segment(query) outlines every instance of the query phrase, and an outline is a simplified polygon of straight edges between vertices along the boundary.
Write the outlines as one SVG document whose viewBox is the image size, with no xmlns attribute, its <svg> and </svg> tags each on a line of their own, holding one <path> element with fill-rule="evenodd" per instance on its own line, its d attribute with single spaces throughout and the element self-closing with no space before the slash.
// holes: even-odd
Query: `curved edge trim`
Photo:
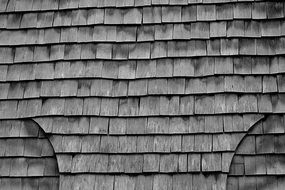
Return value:
<svg viewBox="0 0 285 190">
<path fill-rule="evenodd" d="M 41 127 L 39 123 L 34 120 L 33 118 L 28 118 L 30 119 L 21 119 L 24 120 L 30 120 L 34 122 L 39 128 L 39 131 L 40 129 L 43 133 L 45 137 L 48 141 L 48 142 L 51 147 L 53 151 L 56 162 L 57 170 L 58 174 L 58 178 L 60 176 L 59 167 L 57 155 L 56 156 L 55 150 L 51 142 L 50 143 L 50 139 L 49 137 L 42 127 Z"/>
<path fill-rule="evenodd" d="M 237 145 L 235 150 L 234 151 L 233 157 L 231 159 L 229 166 L 229 170 L 230 170 L 233 160 L 234 156 L 235 156 L 238 149 L 246 137 L 249 133 L 251 131 L 255 128 L 254 127 L 262 121 L 267 119 L 270 116 L 268 115 L 264 115 L 253 124 L 249 128 L 246 132 L 245 134 Z M 226 179 L 225 190 L 229 190 L 227 188 L 228 179 L 228 176 L 230 171 L 228 171 L 226 175 Z"/>
</svg>

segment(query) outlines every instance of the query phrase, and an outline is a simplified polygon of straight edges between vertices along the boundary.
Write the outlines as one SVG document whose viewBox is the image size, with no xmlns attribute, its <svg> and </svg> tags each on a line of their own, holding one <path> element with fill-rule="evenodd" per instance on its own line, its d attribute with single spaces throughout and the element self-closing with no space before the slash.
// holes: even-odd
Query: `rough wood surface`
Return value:
<svg viewBox="0 0 285 190">
<path fill-rule="evenodd" d="M 0 0 L 0 189 L 33 189 L 92 190 L 184 190 L 217 189 L 221 190 L 266 189 L 281 189 L 284 185 L 284 164 L 285 62 L 285 10 L 283 1 L 255 0 L 62 0 Z M 35 125 L 32 120 L 38 123 L 44 132 Z"/>
</svg>

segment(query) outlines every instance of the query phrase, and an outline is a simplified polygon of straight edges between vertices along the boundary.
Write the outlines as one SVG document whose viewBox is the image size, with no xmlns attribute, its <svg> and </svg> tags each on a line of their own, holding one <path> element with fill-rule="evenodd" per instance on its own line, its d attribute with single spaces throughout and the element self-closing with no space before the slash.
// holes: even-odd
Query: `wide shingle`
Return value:
<svg viewBox="0 0 285 190">
<path fill-rule="evenodd" d="M 167 56 L 170 57 L 183 57 L 187 56 L 187 44 L 188 46 L 187 42 L 184 42 L 178 41 L 176 42 L 168 42 L 168 52 Z"/>
<path fill-rule="evenodd" d="M 186 118 L 171 118 L 170 120 L 169 133 L 173 134 L 176 133 L 187 133 L 189 129 L 189 120 Z"/>
<path fill-rule="evenodd" d="M 197 18 L 198 22 L 200 20 L 210 21 L 208 20 L 215 20 L 216 18 L 216 6 L 214 5 L 198 5 L 197 8 Z"/>
<path fill-rule="evenodd" d="M 126 26 L 122 27 L 118 26 L 116 29 L 116 40 L 117 42 L 121 42 L 136 41 L 136 36 L 137 28 L 135 27 L 129 26 L 131 27 Z M 105 28 L 104 26 L 103 28 Z"/>
<path fill-rule="evenodd" d="M 13 62 L 14 58 L 14 51 L 12 51 L 12 48 L 7 48 L 3 47 L 1 48 L 0 49 L 1 54 L 0 59 L 0 63 L 13 63 L 14 61 Z"/>
<path fill-rule="evenodd" d="M 136 76 L 136 78 L 143 78 L 154 77 L 156 74 L 156 61 L 137 61 Z"/>
<path fill-rule="evenodd" d="M 27 160 L 24 158 L 15 158 L 17 159 L 12 159 L 11 162 L 10 176 L 27 176 L 27 172 L 28 166 Z"/>
<path fill-rule="evenodd" d="M 127 62 L 123 62 L 119 63 L 119 69 L 118 78 L 127 79 L 134 79 L 135 77 L 135 71 L 137 66 L 135 61 L 129 61 Z"/>
<path fill-rule="evenodd" d="M 121 116 L 125 116 L 129 115 L 131 116 L 135 116 L 139 115 L 139 108 L 140 110 L 139 106 L 140 104 L 139 99 L 135 98 L 131 98 L 127 99 L 120 99 L 119 106 L 119 115 Z"/>
<path fill-rule="evenodd" d="M 252 18 L 255 19 L 265 19 L 267 16 L 266 9 L 267 7 L 266 2 L 262 2 L 258 3 L 254 3 L 252 6 Z"/>
<path fill-rule="evenodd" d="M 205 38 L 209 38 L 210 34 L 210 27 L 209 23 L 203 22 L 195 22 L 197 23 L 192 23 L 191 26 L 191 38 L 199 38 L 197 39 Z"/>
<path fill-rule="evenodd" d="M 172 187 L 172 177 L 169 175 L 163 174 L 159 174 L 154 176 L 153 186 L 153 190 L 169 189 Z"/>
<path fill-rule="evenodd" d="M 57 98 L 53 99 L 49 99 L 43 100 L 42 105 L 42 109 L 41 114 L 46 115 L 51 115 L 49 114 L 56 115 L 63 115 L 64 111 L 64 104 L 65 100 L 64 99 L 60 99 Z"/>
<path fill-rule="evenodd" d="M 234 6 L 234 18 L 241 19 L 250 19 L 251 17 L 252 4 L 250 3 L 236 3 Z"/>
<path fill-rule="evenodd" d="M 182 151 L 185 152 L 193 152 L 194 150 L 194 135 L 184 135 L 182 138 Z M 188 162 L 189 164 L 189 161 Z M 189 167 L 188 168 L 189 170 Z"/>
<path fill-rule="evenodd" d="M 162 19 L 162 11 L 161 7 L 144 7 L 143 10 L 143 23 L 161 23 Z"/>
<path fill-rule="evenodd" d="M 129 82 L 128 91 L 128 95 L 146 95 L 147 93 L 147 80 L 139 80 L 135 81 L 131 81 Z"/>
<path fill-rule="evenodd" d="M 141 24 L 142 22 L 142 10 L 137 8 L 133 8 L 129 9 L 126 9 L 123 16 L 123 24 Z"/>
<path fill-rule="evenodd" d="M 25 13 L 27 14 L 23 14 L 22 19 L 20 25 L 21 28 L 27 28 L 36 27 L 37 25 L 37 14 L 33 13 Z"/>
<path fill-rule="evenodd" d="M 173 24 L 165 24 L 163 25 L 155 25 L 155 34 L 154 36 L 155 40 L 168 40 L 172 39 L 173 33 Z"/>
<path fill-rule="evenodd" d="M 66 99 L 65 102 L 65 109 L 64 114 L 67 115 L 82 115 L 83 111 L 83 99 L 73 98 L 69 99 Z"/>
<path fill-rule="evenodd" d="M 212 153 L 208 154 L 203 154 L 202 157 L 202 170 L 205 171 L 221 171 L 221 154 L 217 153 Z"/>
<path fill-rule="evenodd" d="M 179 6 L 169 6 L 167 7 L 162 7 L 162 22 L 180 22 L 181 20 L 181 7 Z"/>
<path fill-rule="evenodd" d="M 233 6 L 232 4 L 219 4 L 221 5 L 216 5 L 216 16 L 217 20 L 232 20 L 234 15 Z"/>
<path fill-rule="evenodd" d="M 190 39 L 191 37 L 191 25 L 189 24 L 174 24 L 173 27 L 174 25 L 173 32 L 173 39 Z"/>
<path fill-rule="evenodd" d="M 175 59 L 173 65 L 174 65 L 173 72 L 173 76 L 193 76 L 194 74 L 194 64 L 191 60 L 183 59 Z"/>
<path fill-rule="evenodd" d="M 109 8 L 105 9 L 104 25 L 105 24 L 122 24 L 123 22 L 123 18 L 122 11 L 119 9 L 112 8 Z"/>
<path fill-rule="evenodd" d="M 245 24 L 245 33 L 244 35 L 248 37 L 260 37 L 261 35 L 261 30 L 260 23 L 256 21 L 247 21 L 243 24 Z"/>
<path fill-rule="evenodd" d="M 108 78 L 117 78 L 118 76 L 119 68 L 117 63 L 116 65 L 116 62 L 109 61 L 105 61 L 103 62 L 102 71 L 102 76 Z M 97 67 L 95 67 L 94 70 L 97 70 Z M 100 64 L 98 64 L 98 67 L 100 67 Z"/>
<path fill-rule="evenodd" d="M 226 35 L 226 31 L 227 23 L 225 21 L 221 21 L 219 22 L 211 22 L 210 25 L 210 37 L 225 37 Z"/>
<path fill-rule="evenodd" d="M 271 3 L 273 2 L 269 2 L 265 3 L 267 4 L 267 17 L 270 18 L 277 18 L 284 17 L 284 4 L 281 2 Z"/>
<path fill-rule="evenodd" d="M 156 76 L 159 77 L 171 77 L 173 73 L 173 60 L 171 59 L 167 59 L 165 60 L 157 60 L 156 63 Z"/>
<path fill-rule="evenodd" d="M 149 59 L 150 57 L 150 43 L 136 43 L 138 44 L 130 45 L 129 48 L 129 59 Z"/>
<path fill-rule="evenodd" d="M 111 99 L 103 98 L 101 102 L 101 106 L 100 115 L 105 116 L 111 116 L 109 115 L 116 116 L 118 114 L 119 100 L 120 99 Z"/>
<path fill-rule="evenodd" d="M 281 30 L 280 26 L 280 22 L 278 21 L 266 21 L 261 23 L 261 35 L 264 36 L 279 36 L 281 33 L 280 28 Z"/>
<path fill-rule="evenodd" d="M 144 25 L 140 27 L 138 27 L 137 36 L 137 41 L 153 41 L 154 39 L 154 26 L 150 26 Z"/>
<path fill-rule="evenodd" d="M 176 172 L 178 169 L 178 155 L 172 154 L 170 155 L 161 155 L 160 158 L 160 172 Z"/>
<path fill-rule="evenodd" d="M 182 14 L 181 16 L 182 22 L 196 21 L 197 19 L 197 6 L 195 5 L 191 6 L 183 6 L 181 10 Z"/>
<path fill-rule="evenodd" d="M 167 42 L 163 42 L 159 41 L 158 42 L 154 42 L 151 46 L 151 58 L 159 58 L 166 57 L 167 53 Z"/>
<path fill-rule="evenodd" d="M 146 133 L 152 134 L 159 133 L 168 133 L 169 131 L 169 118 L 165 117 L 151 117 L 153 118 L 148 118 L 148 124 L 146 128 Z"/>
<path fill-rule="evenodd" d="M 146 172 L 157 172 L 159 171 L 159 167 L 160 155 L 158 154 L 145 154 L 144 157 L 143 171 Z"/>
<path fill-rule="evenodd" d="M 104 23 L 104 9 L 89 9 L 88 11 L 87 20 L 87 24 L 100 24 Z"/>
<path fill-rule="evenodd" d="M 18 14 L 9 14 L 7 20 L 7 28 L 14 29 L 19 28 L 20 26 L 20 24 L 22 16 L 20 13 L 16 13 Z"/>
<path fill-rule="evenodd" d="M 127 81 L 114 81 L 113 84 L 113 94 L 110 96 L 126 96 L 128 92 L 128 85 Z"/>
</svg>

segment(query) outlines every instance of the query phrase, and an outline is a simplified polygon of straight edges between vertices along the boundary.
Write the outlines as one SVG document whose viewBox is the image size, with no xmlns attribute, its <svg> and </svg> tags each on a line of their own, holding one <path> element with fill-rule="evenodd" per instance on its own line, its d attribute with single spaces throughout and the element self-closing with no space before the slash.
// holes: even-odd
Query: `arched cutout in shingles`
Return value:
<svg viewBox="0 0 285 190">
<path fill-rule="evenodd" d="M 271 115 L 258 122 L 250 129 L 248 133 L 243 139 L 237 148 L 231 164 L 229 174 L 227 180 L 227 190 L 276 190 L 283 189 L 285 186 L 285 132 L 284 115 Z"/>
<path fill-rule="evenodd" d="M 40 126 L 32 120 L 1 120 L 0 123 L 0 189 L 10 189 L 25 190 L 27 189 L 31 190 L 36 189 L 48 190 L 50 189 L 55 190 L 59 189 L 59 174 L 58 165 L 53 148 Z"/>
</svg>

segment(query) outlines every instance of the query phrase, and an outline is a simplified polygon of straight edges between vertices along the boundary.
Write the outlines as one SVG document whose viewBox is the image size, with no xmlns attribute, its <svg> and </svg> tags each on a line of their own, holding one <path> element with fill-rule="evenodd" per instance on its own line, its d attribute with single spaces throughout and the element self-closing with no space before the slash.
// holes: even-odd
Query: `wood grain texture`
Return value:
<svg viewBox="0 0 285 190">
<path fill-rule="evenodd" d="M 0 189 L 44 189 L 97 190 L 184 190 L 217 189 L 221 190 L 266 189 L 281 189 L 284 184 L 284 128 L 285 98 L 284 93 L 285 51 L 284 1 L 252 0 L 108 0 L 0 0 Z M 29 119 L 35 119 L 43 131 Z"/>
</svg>

